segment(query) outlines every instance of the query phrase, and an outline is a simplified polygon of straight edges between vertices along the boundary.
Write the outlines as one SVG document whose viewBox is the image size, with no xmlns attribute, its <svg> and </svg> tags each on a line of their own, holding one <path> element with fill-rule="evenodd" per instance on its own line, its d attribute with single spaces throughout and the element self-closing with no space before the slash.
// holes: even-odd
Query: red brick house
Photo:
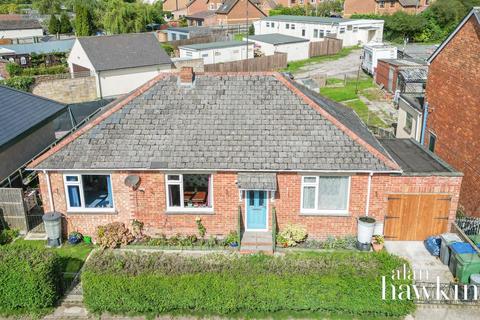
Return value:
<svg viewBox="0 0 480 320">
<path fill-rule="evenodd" d="M 447 230 L 455 215 L 462 176 L 427 150 L 410 140 L 377 140 L 351 109 L 323 97 L 277 73 L 193 73 L 189 67 L 178 73 L 162 74 L 121 100 L 113 102 L 102 115 L 63 141 L 32 164 L 31 168 L 39 172 L 42 197 L 46 212 L 56 210 L 64 214 L 69 231 L 76 230 L 93 236 L 96 226 L 119 220 L 129 225 L 133 219 L 143 221 L 149 234 L 196 234 L 195 217 L 201 217 L 209 235 L 223 236 L 236 228 L 240 217 L 246 231 L 271 232 L 273 207 L 280 230 L 291 222 L 306 227 L 310 238 L 324 239 L 329 236 L 339 237 L 356 234 L 357 217 L 367 215 L 385 223 L 386 237 L 390 239 L 421 239 Z M 138 184 L 128 183 L 138 179 Z"/>
<path fill-rule="evenodd" d="M 187 13 L 186 18 L 189 25 L 198 26 L 210 26 L 236 24 L 245 24 L 247 20 L 251 23 L 266 16 L 266 13 L 259 8 L 260 2 L 255 0 L 192 0 L 187 6 Z"/>
<path fill-rule="evenodd" d="M 443 159 L 447 161 L 457 169 L 463 171 L 465 175 L 460 198 L 460 203 L 467 213 L 480 217 L 480 158 L 479 154 L 480 146 L 480 104 L 478 100 L 480 89 L 480 8 L 473 8 L 456 29 L 441 45 L 428 60 L 430 64 L 426 93 L 426 98 L 429 112 L 428 117 L 425 144 Z"/>
<path fill-rule="evenodd" d="M 396 12 L 401 11 L 409 13 L 419 13 L 426 9 L 430 5 L 431 0 L 344 0 L 344 17 L 348 18 L 349 17 L 354 14 L 377 14 L 381 15 L 386 14 L 391 14 Z"/>
</svg>

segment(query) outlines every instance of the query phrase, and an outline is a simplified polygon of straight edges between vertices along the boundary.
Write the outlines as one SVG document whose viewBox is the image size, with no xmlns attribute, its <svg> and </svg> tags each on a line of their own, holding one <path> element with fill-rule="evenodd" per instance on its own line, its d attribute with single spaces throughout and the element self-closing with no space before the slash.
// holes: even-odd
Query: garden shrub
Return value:
<svg viewBox="0 0 480 320">
<path fill-rule="evenodd" d="M 40 67 L 24 68 L 20 75 L 27 76 L 46 75 L 50 75 L 68 73 L 68 72 L 67 68 L 63 65 L 55 65 L 57 66 L 45 67 Z"/>
<path fill-rule="evenodd" d="M 0 245 L 3 245 L 11 243 L 19 234 L 19 230 L 17 229 L 5 229 L 0 232 Z"/>
<path fill-rule="evenodd" d="M 10 77 L 13 77 L 21 75 L 23 68 L 19 65 L 16 63 L 7 63 L 6 68 L 6 69 Z"/>
<path fill-rule="evenodd" d="M 29 92 L 31 87 L 35 81 L 33 77 L 17 76 L 4 80 L 0 81 L 0 84 L 22 91 Z"/>
<path fill-rule="evenodd" d="M 106 225 L 97 227 L 97 244 L 104 249 L 109 248 L 113 249 L 118 247 L 121 245 L 126 245 L 133 241 L 134 237 L 131 232 L 127 229 L 123 223 L 119 222 L 114 222 Z"/>
<path fill-rule="evenodd" d="M 0 314 L 7 315 L 26 313 L 33 314 L 39 313 L 54 306 L 62 291 L 61 281 L 62 277 L 60 259 L 56 253 L 43 249 L 23 247 L 10 245 L 0 247 Z"/>
<path fill-rule="evenodd" d="M 155 314 L 178 312 L 198 312 L 210 314 L 267 313 L 272 316 L 276 312 L 331 312 L 349 314 L 355 316 L 404 316 L 415 308 L 411 301 L 381 300 L 381 275 L 390 275 L 392 270 L 401 268 L 406 261 L 386 253 L 374 253 L 370 254 L 349 252 L 293 253 L 281 256 L 249 255 L 251 256 L 212 254 L 195 257 L 163 253 L 129 253 L 107 250 L 93 254 L 87 263 L 82 278 L 85 305 L 90 311 L 98 313 L 107 312 L 118 314 L 132 313 Z M 395 280 L 396 285 L 411 282 Z M 387 277 L 387 286 L 394 281 Z"/>
<path fill-rule="evenodd" d="M 304 242 L 307 237 L 307 232 L 305 228 L 299 225 L 288 224 L 284 229 L 280 231 L 277 237 L 277 241 L 281 246 L 288 247 L 296 246 L 299 243 Z"/>
</svg>

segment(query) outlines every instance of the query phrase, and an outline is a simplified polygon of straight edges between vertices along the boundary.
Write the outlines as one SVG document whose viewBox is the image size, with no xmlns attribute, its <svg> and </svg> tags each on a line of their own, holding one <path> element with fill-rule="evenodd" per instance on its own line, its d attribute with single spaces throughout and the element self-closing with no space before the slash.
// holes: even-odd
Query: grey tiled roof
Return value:
<svg viewBox="0 0 480 320">
<path fill-rule="evenodd" d="M 42 29 L 42 27 L 38 20 L 30 19 L 13 19 L 11 20 L 0 20 L 0 30 L 16 30 L 35 29 Z"/>
<path fill-rule="evenodd" d="M 150 88 L 97 125 L 37 165 L 36 169 L 163 169 L 256 170 L 260 171 L 273 170 L 390 170 L 383 162 L 311 107 L 299 96 L 273 75 L 225 75 L 205 74 L 196 76 L 194 86 L 179 85 L 177 75 L 167 75 Z"/>
<path fill-rule="evenodd" d="M 18 139 L 21 135 L 26 133 L 35 128 L 37 128 L 57 116 L 66 109 L 66 106 L 60 103 L 0 85 L 0 149 L 8 144 L 12 143 Z"/>
<path fill-rule="evenodd" d="M 158 41 L 153 33 L 138 33 L 134 34 L 126 34 L 106 36 L 94 36 L 77 38 L 94 67 L 96 71 L 112 70 L 136 67 L 168 64 L 172 64 L 171 60 Z"/>
<path fill-rule="evenodd" d="M 277 191 L 277 180 L 276 173 L 268 172 L 239 172 L 238 175 L 238 188 L 245 190 L 262 190 Z"/>
</svg>

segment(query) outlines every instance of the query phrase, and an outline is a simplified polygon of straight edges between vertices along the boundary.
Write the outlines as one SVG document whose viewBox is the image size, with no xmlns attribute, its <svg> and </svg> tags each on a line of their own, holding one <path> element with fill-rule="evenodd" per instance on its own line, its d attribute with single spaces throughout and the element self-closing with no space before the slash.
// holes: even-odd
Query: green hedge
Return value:
<svg viewBox="0 0 480 320">
<path fill-rule="evenodd" d="M 229 314 L 291 312 L 331 312 L 361 316 L 371 315 L 382 316 L 403 316 L 412 311 L 414 307 L 411 301 L 381 301 L 381 275 L 390 275 L 392 270 L 403 265 L 404 261 L 387 253 L 371 254 L 344 252 L 289 254 L 283 257 L 275 257 L 260 255 L 247 256 L 212 254 L 196 258 L 170 254 L 154 253 L 120 254 L 107 251 L 94 254 L 88 261 L 82 277 L 85 305 L 93 312 L 156 314 L 176 312 L 198 312 L 212 314 Z"/>
<path fill-rule="evenodd" d="M 62 277 L 59 257 L 54 253 L 43 249 L 20 247 L 9 245 L 0 247 L 0 314 L 7 315 L 27 313 L 33 314 L 40 313 L 54 306 L 61 292 L 61 281 Z"/>
<path fill-rule="evenodd" d="M 14 77 L 0 81 L 0 85 L 4 85 L 15 89 L 27 92 L 29 92 L 31 87 L 35 81 L 33 77 L 20 76 L 16 76 Z"/>
</svg>

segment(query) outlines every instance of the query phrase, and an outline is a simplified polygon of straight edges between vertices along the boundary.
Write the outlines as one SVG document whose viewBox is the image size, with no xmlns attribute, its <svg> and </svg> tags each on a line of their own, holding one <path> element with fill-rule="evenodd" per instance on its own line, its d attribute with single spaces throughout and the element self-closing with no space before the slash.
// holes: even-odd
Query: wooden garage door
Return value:
<svg viewBox="0 0 480 320">
<path fill-rule="evenodd" d="M 447 231 L 448 225 L 448 218 L 451 198 L 447 195 L 390 195 L 388 198 L 388 205 L 387 214 L 385 217 L 385 228 L 384 232 L 386 240 L 425 240 L 428 236 L 441 234 Z"/>
</svg>

